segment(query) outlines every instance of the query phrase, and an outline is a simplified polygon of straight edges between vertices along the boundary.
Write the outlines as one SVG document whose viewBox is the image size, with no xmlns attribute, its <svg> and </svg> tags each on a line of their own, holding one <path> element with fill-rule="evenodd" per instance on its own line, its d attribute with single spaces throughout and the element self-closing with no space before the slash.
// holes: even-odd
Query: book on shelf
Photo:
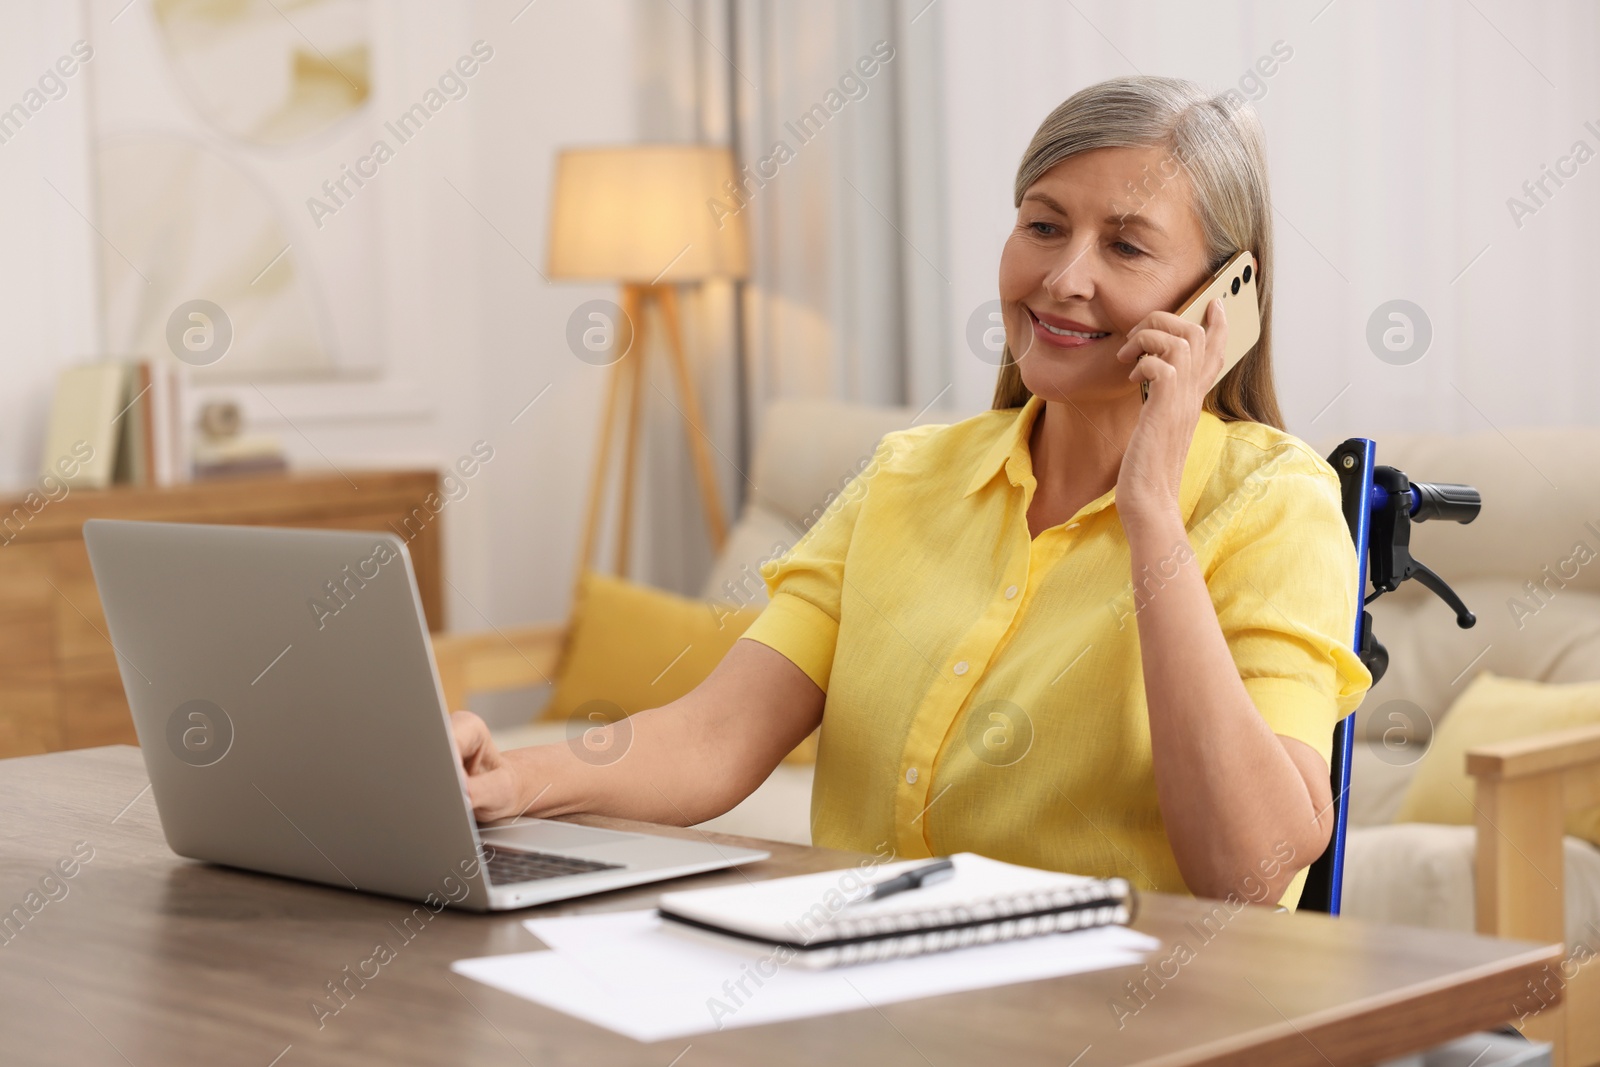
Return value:
<svg viewBox="0 0 1600 1067">
<path fill-rule="evenodd" d="M 60 374 L 51 410 L 41 469 L 43 476 L 57 478 L 72 488 L 104 488 L 112 483 L 117 464 L 120 423 L 127 401 L 128 365 L 120 362 L 103 362 L 69 368 Z"/>
<path fill-rule="evenodd" d="M 189 432 L 184 414 L 185 369 L 170 359 L 105 360 L 69 368 L 59 374 L 45 445 L 43 473 L 61 478 L 75 488 L 105 488 L 113 484 L 163 486 L 191 480 Z M 68 478 L 62 457 L 76 457 L 76 472 Z"/>
</svg>

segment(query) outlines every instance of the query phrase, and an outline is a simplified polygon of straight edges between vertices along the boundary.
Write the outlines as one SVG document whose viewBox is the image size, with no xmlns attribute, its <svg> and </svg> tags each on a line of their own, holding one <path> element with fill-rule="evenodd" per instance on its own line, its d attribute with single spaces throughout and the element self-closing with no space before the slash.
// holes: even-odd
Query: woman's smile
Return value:
<svg viewBox="0 0 1600 1067">
<path fill-rule="evenodd" d="M 1087 324 L 1072 320 L 1037 312 L 1027 307 L 1035 336 L 1044 343 L 1063 348 L 1076 348 L 1085 346 L 1110 336 L 1109 331 L 1097 331 Z"/>
<path fill-rule="evenodd" d="M 1046 400 L 1115 415 L 1126 434 L 1141 407 L 1141 389 L 1115 354 L 1133 328 L 1154 311 L 1171 309 L 1209 275 L 1207 233 L 1193 207 L 1195 190 L 1183 171 L 1164 179 L 1160 188 L 1130 205 L 1127 192 L 1173 164 L 1170 149 L 1149 145 L 1094 148 L 1065 157 L 1040 172 L 1017 198 L 1017 221 L 1002 250 L 998 285 L 1008 343 L 1021 388 Z"/>
</svg>

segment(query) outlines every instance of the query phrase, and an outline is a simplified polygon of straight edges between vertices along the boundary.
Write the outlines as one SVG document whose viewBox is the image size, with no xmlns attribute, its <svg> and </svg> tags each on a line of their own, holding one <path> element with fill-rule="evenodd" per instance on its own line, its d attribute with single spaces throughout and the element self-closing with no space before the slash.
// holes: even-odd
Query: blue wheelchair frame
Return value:
<svg viewBox="0 0 1600 1067">
<path fill-rule="evenodd" d="M 1459 484 L 1411 482 L 1400 470 L 1375 464 L 1376 446 L 1370 439 L 1350 438 L 1327 457 L 1340 479 L 1343 512 L 1358 556 L 1358 594 L 1362 607 L 1355 624 L 1352 647 L 1371 672 L 1375 686 L 1387 668 L 1388 654 L 1372 633 L 1372 617 L 1365 607 L 1383 593 L 1396 590 L 1403 581 L 1414 578 L 1455 609 L 1459 627 L 1471 628 L 1476 618 L 1439 576 L 1409 554 L 1410 525 L 1433 518 L 1469 524 L 1481 509 L 1481 497 L 1475 488 Z M 1329 768 L 1334 824 L 1328 849 L 1310 866 L 1298 908 L 1338 915 L 1341 909 L 1347 825 L 1347 804 L 1355 730 L 1354 712 L 1336 725 Z M 1374 591 L 1368 595 L 1369 578 Z"/>
</svg>

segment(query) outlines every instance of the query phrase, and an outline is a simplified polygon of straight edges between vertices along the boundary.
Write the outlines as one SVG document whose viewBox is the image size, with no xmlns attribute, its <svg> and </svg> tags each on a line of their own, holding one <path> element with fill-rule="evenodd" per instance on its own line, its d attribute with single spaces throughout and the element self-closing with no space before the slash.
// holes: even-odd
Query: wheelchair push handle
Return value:
<svg viewBox="0 0 1600 1067">
<path fill-rule="evenodd" d="M 1375 464 L 1376 443 L 1366 438 L 1349 438 L 1326 458 L 1339 477 L 1341 505 L 1356 551 L 1358 563 L 1357 594 L 1363 605 L 1356 623 L 1352 648 L 1370 671 L 1374 686 L 1383 678 L 1389 664 L 1388 652 L 1373 634 L 1371 613 L 1364 606 L 1413 579 L 1444 601 L 1455 613 L 1458 627 L 1474 626 L 1476 616 L 1438 574 L 1410 554 L 1410 533 L 1414 523 L 1436 519 L 1470 524 L 1481 511 L 1482 499 L 1476 487 L 1452 483 L 1412 482 L 1401 469 Z M 1351 785 L 1351 752 L 1356 742 L 1354 713 L 1339 722 L 1334 732 L 1330 769 L 1334 829 L 1327 850 L 1308 867 L 1300 904 L 1301 908 L 1340 914 L 1348 811 L 1344 802 Z"/>
<path fill-rule="evenodd" d="M 1475 487 L 1464 484 L 1420 482 L 1412 481 L 1412 500 L 1411 517 L 1413 522 L 1432 520 L 1442 520 L 1466 524 L 1472 522 L 1479 514 L 1482 504 L 1481 494 Z"/>
<path fill-rule="evenodd" d="M 1407 512 L 1411 523 L 1433 520 L 1442 520 L 1466 524 L 1472 522 L 1480 513 L 1482 501 L 1481 494 L 1474 486 L 1451 483 L 1413 482 L 1394 471 L 1400 484 L 1396 491 L 1409 494 L 1410 503 Z M 1378 514 L 1388 507 L 1391 496 L 1390 488 L 1376 483 L 1371 486 L 1371 511 Z"/>
</svg>

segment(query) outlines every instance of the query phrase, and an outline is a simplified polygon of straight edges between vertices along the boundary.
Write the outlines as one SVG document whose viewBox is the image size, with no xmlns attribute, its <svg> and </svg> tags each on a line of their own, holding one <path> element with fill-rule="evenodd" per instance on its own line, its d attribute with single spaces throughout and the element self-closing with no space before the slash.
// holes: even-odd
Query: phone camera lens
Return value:
<svg viewBox="0 0 1600 1067">
<path fill-rule="evenodd" d="M 1237 295 L 1240 289 L 1241 284 L 1240 279 L 1237 277 L 1233 279 L 1231 286 L 1231 292 L 1233 295 Z"/>
<path fill-rule="evenodd" d="M 1252 267 L 1248 264 L 1244 267 L 1242 277 L 1244 282 L 1248 283 L 1250 280 L 1252 272 Z"/>
</svg>

